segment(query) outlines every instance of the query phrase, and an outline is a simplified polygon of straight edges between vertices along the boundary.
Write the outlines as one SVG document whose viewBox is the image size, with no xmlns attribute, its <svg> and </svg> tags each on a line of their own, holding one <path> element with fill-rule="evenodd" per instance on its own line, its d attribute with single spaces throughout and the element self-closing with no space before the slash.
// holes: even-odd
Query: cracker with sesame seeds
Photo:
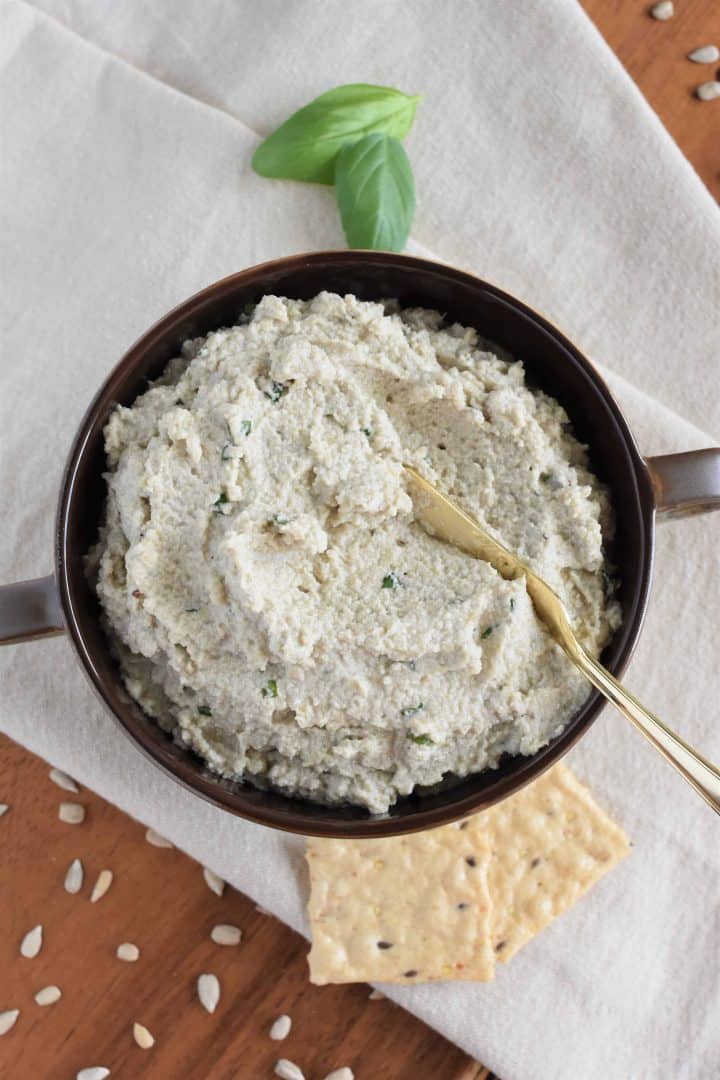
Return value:
<svg viewBox="0 0 720 1080">
<path fill-rule="evenodd" d="M 559 764 L 509 798 L 470 819 L 467 831 L 487 836 L 492 852 L 488 875 L 493 911 L 493 944 L 498 960 L 506 962 L 555 918 L 571 907 L 629 851 L 630 845 L 624 832 L 597 804 L 589 791 L 566 766 Z"/>
<path fill-rule="evenodd" d="M 311 981 L 317 984 L 368 981 L 410 983 L 446 979 L 492 980 L 495 969 L 487 875 L 491 848 L 484 834 L 452 825 L 429 831 L 384 839 L 346 840 L 308 839 L 307 853 L 311 882 L 309 912 L 312 928 L 312 944 L 309 959 Z"/>
<path fill-rule="evenodd" d="M 419 982 L 461 979 L 492 980 L 493 957 L 505 963 L 549 923 L 569 908 L 630 850 L 626 834 L 604 812 L 570 770 L 561 763 L 533 783 L 487 811 L 440 829 L 382 840 L 309 840 L 307 852 L 311 881 L 309 909 L 313 938 L 309 959 L 312 982 Z"/>
</svg>

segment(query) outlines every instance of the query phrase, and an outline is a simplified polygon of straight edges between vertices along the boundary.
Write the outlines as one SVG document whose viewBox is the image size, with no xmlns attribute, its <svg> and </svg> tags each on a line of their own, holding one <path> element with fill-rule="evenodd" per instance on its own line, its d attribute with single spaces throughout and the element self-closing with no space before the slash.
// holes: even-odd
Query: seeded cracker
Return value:
<svg viewBox="0 0 720 1080">
<path fill-rule="evenodd" d="M 594 801 L 590 793 L 565 765 L 557 765 L 520 792 L 470 820 L 467 833 L 481 832 L 489 837 L 492 853 L 488 875 L 493 907 L 494 946 L 498 960 L 505 962 L 555 918 L 571 907 L 629 851 L 629 842 L 625 834 Z"/>
<path fill-rule="evenodd" d="M 626 835 L 596 804 L 589 792 L 564 765 L 557 765 L 524 790 L 483 813 L 451 826 L 403 837 L 365 841 L 309 840 L 307 853 L 311 879 L 310 917 L 314 939 L 309 957 L 312 983 L 367 981 L 421 982 L 442 979 L 472 979 L 484 982 L 493 978 L 492 952 L 504 962 L 576 901 L 630 850 Z"/>
<path fill-rule="evenodd" d="M 487 874 L 490 850 L 484 836 L 452 826 L 401 837 L 350 841 L 309 839 L 307 853 L 312 886 L 309 907 L 314 939 L 309 957 L 311 981 L 317 984 L 366 981 L 411 983 L 442 979 L 471 979 L 485 982 L 493 978 L 494 967 Z"/>
</svg>

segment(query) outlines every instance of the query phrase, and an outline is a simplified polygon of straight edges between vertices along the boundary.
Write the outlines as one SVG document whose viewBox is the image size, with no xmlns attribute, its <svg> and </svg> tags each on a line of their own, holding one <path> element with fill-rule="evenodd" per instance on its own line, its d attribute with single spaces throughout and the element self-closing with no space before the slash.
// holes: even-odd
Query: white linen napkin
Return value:
<svg viewBox="0 0 720 1080">
<path fill-rule="evenodd" d="M 419 208 L 410 250 L 467 266 L 546 312 L 607 369 L 646 453 L 706 445 L 720 432 L 718 313 L 720 309 L 720 215 L 708 194 L 573 0 L 380 3 L 233 3 L 41 1 L 52 17 L 19 0 L 6 0 L 0 7 L 0 121 L 4 134 L 0 181 L 0 213 L 5 234 L 0 301 L 3 353 L 0 389 L 0 581 L 46 574 L 51 562 L 53 513 L 64 458 L 74 430 L 96 387 L 133 338 L 172 305 L 223 274 L 276 255 L 343 244 L 330 192 L 323 188 L 263 181 L 248 166 L 258 139 L 295 108 L 331 85 L 354 80 L 381 82 L 425 94 L 408 147 L 418 182 Z M 389 994 L 509 1080 L 705 1077 L 717 1071 L 720 1004 L 714 981 L 720 928 L 717 819 L 621 718 L 608 709 L 570 759 L 636 843 L 631 858 L 499 973 L 495 984 L 391 988 Z M 299 930 L 306 932 L 303 842 L 232 818 L 188 794 L 143 759 L 92 697 L 65 640 L 1 649 L 1 729 L 168 837 Z M 720 757 L 716 617 L 720 604 L 719 520 L 710 517 L 666 525 L 659 531 L 656 580 L 648 621 L 626 680 L 639 696 L 716 760 Z"/>
</svg>

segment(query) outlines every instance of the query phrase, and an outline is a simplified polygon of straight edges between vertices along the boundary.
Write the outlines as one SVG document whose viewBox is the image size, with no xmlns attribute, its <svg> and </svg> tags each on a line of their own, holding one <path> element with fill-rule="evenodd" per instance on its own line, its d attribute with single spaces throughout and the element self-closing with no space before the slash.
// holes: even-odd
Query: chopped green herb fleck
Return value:
<svg viewBox="0 0 720 1080">
<path fill-rule="evenodd" d="M 222 449 L 221 454 L 221 460 L 226 461 L 230 459 L 231 455 L 228 451 L 231 449 L 231 444 L 225 444 Z"/>
<path fill-rule="evenodd" d="M 228 498 L 225 492 L 222 492 L 218 497 L 213 504 L 214 512 L 217 513 L 224 513 L 221 507 L 229 502 Z"/>
<path fill-rule="evenodd" d="M 252 427 L 252 420 L 242 420 L 239 426 L 242 434 L 247 437 L 251 433 Z"/>
<path fill-rule="evenodd" d="M 395 572 L 391 572 L 382 578 L 382 589 L 396 589 L 400 587 L 401 583 L 399 576 Z"/>
<path fill-rule="evenodd" d="M 288 392 L 288 386 L 284 384 L 276 382 L 273 382 L 270 391 L 264 391 L 265 396 L 274 403 L 278 401 L 283 396 Z"/>
<path fill-rule="evenodd" d="M 619 586 L 619 580 L 610 574 L 603 568 L 601 572 L 604 594 L 606 599 L 611 599 L 616 592 Z"/>
<path fill-rule="evenodd" d="M 280 514 L 274 514 L 271 520 L 274 524 L 278 526 L 283 526 L 289 524 L 289 519 L 287 516 Z"/>
<path fill-rule="evenodd" d="M 194 613 L 199 611 L 199 608 L 194 606 L 189 606 L 184 608 L 185 613 Z"/>
<path fill-rule="evenodd" d="M 205 705 L 201 705 L 197 707 L 198 714 L 209 717 L 212 716 L 212 712 L 209 706 Z"/>
<path fill-rule="evenodd" d="M 278 690 L 277 689 L 277 683 L 275 679 L 270 679 L 261 690 L 262 697 L 268 697 L 273 698 L 277 697 Z"/>
<path fill-rule="evenodd" d="M 552 490 L 557 490 L 563 487 L 562 481 L 558 478 L 556 474 L 552 472 L 544 472 L 539 475 L 540 481 L 548 486 Z"/>
<path fill-rule="evenodd" d="M 509 601 L 510 610 L 514 612 L 515 606 L 515 598 L 511 597 Z"/>
<path fill-rule="evenodd" d="M 495 627 L 491 625 L 484 630 L 481 635 L 481 640 L 487 639 L 492 633 Z"/>
<path fill-rule="evenodd" d="M 425 707 L 423 702 L 419 702 L 416 706 L 407 707 L 401 710 L 401 715 L 405 718 L 411 717 L 424 710 Z"/>
<path fill-rule="evenodd" d="M 428 735 L 423 733 L 418 735 L 408 732 L 405 736 L 417 745 L 434 745 L 434 740 Z"/>
<path fill-rule="evenodd" d="M 373 433 L 372 428 L 368 427 L 363 427 L 361 430 L 363 434 L 364 434 L 369 438 L 371 437 Z"/>
<path fill-rule="evenodd" d="M 407 661 L 407 667 L 412 671 L 416 671 L 416 660 L 412 659 L 414 660 Z"/>
<path fill-rule="evenodd" d="M 186 407 L 184 402 L 181 398 L 177 398 L 175 402 L 176 405 L 182 407 Z"/>
</svg>

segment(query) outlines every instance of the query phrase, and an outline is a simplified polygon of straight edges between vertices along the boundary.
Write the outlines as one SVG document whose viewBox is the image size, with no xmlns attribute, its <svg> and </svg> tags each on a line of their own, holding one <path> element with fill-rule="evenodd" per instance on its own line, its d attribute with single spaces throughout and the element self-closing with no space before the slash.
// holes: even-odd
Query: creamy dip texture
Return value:
<svg viewBox="0 0 720 1080">
<path fill-rule="evenodd" d="M 582 642 L 597 654 L 619 621 L 619 607 L 607 594 L 603 542 L 612 531 L 608 501 L 557 401 L 525 386 L 523 365 L 482 341 L 474 330 L 444 323 L 440 314 L 324 293 L 307 302 L 267 296 L 239 324 L 185 344 L 182 356 L 129 408 L 117 407 L 105 429 L 108 493 L 105 524 L 88 562 L 130 694 L 165 728 L 197 752 L 215 771 L 324 803 L 351 802 L 382 813 L 401 795 L 496 765 L 503 753 L 530 755 L 562 730 L 589 691 L 537 618 L 522 581 L 506 581 L 492 568 L 429 536 L 415 520 L 401 463 L 408 462 L 481 520 L 560 592 Z"/>
</svg>

